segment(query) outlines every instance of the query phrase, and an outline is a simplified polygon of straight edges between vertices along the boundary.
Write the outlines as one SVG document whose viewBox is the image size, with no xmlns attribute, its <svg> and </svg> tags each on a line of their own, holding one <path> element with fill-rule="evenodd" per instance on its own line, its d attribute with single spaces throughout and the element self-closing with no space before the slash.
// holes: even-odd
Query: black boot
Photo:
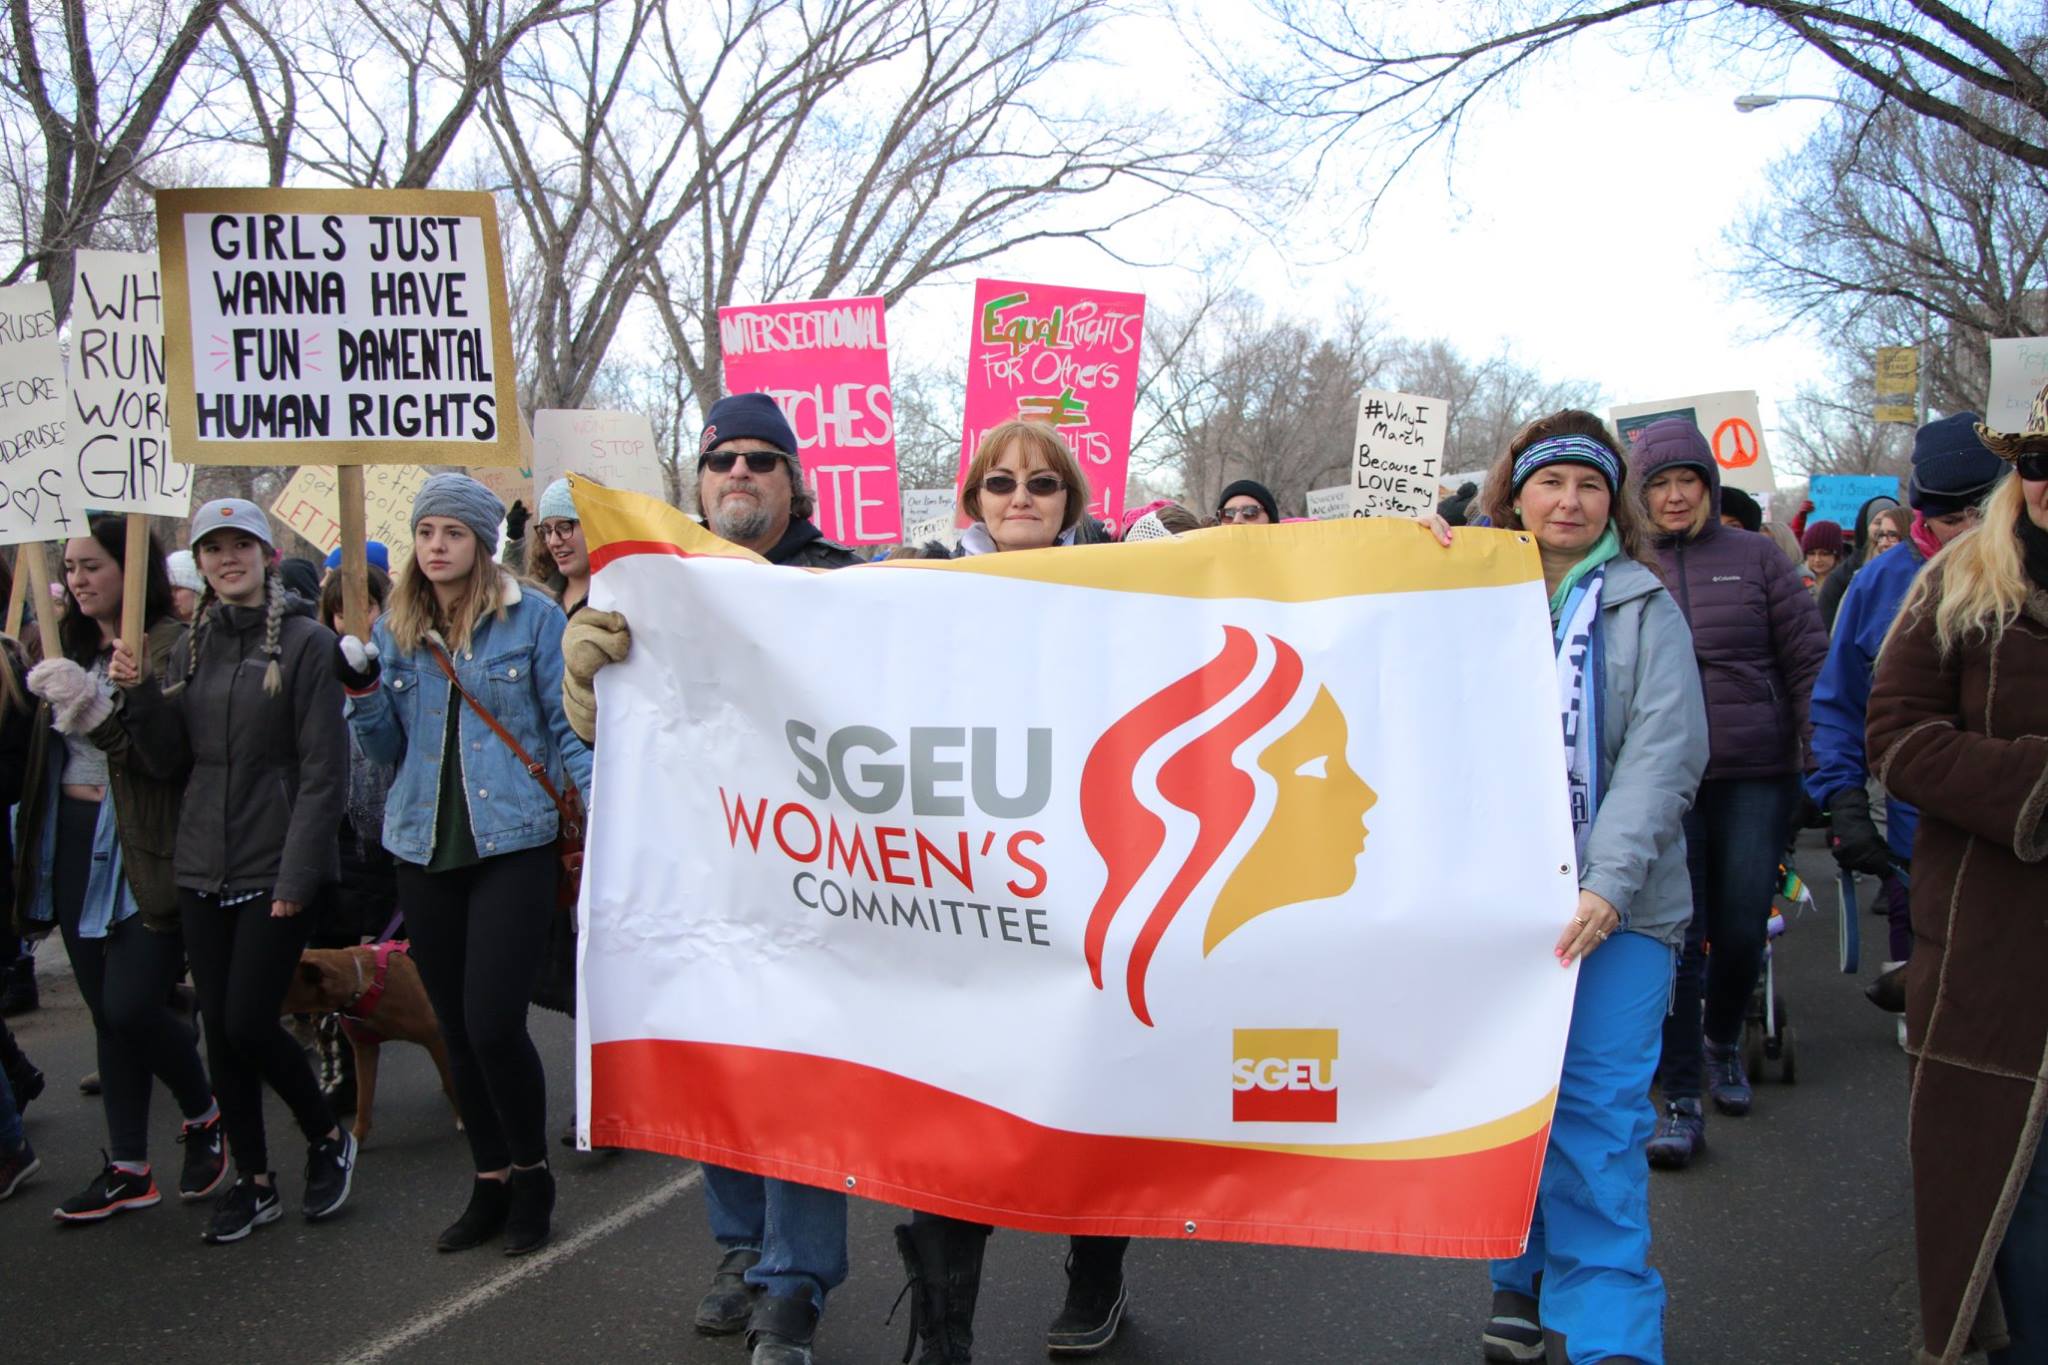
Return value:
<svg viewBox="0 0 2048 1365">
<path fill-rule="evenodd" d="M 697 1330 L 708 1335 L 729 1335 L 742 1331 L 749 1322 L 757 1293 L 745 1280 L 746 1273 L 761 1260 L 760 1250 L 738 1246 L 727 1250 L 717 1266 L 712 1283 L 695 1311 L 694 1324 Z"/>
<path fill-rule="evenodd" d="M 18 956 L 0 968 L 0 1017 L 11 1017 L 36 1010 L 39 1006 L 39 991 L 35 973 L 34 957 L 26 951 L 18 951 Z"/>
<path fill-rule="evenodd" d="M 750 1350 L 750 1365 L 813 1365 L 812 1345 L 820 1310 L 808 1297 L 764 1295 L 756 1301 L 749 1320 L 746 1339 Z"/>
<path fill-rule="evenodd" d="M 540 1166 L 525 1169 L 513 1168 L 508 1181 L 510 1206 L 505 1225 L 504 1255 L 513 1256 L 531 1253 L 549 1240 L 556 1191 L 553 1174 L 544 1161 Z"/>
<path fill-rule="evenodd" d="M 971 1360 L 973 1322 L 989 1226 L 950 1219 L 920 1219 L 895 1229 L 898 1248 L 910 1280 L 905 1291 L 912 1299 L 910 1334 L 902 1360 L 908 1365 L 920 1342 L 919 1365 L 964 1365 Z"/>
<path fill-rule="evenodd" d="M 468 1204 L 460 1217 L 440 1234 L 436 1243 L 436 1250 L 445 1253 L 469 1250 L 497 1236 L 504 1230 L 510 1205 L 509 1182 L 478 1177 L 474 1182 Z"/>
<path fill-rule="evenodd" d="M 45 1087 L 45 1078 L 42 1072 L 29 1061 L 4 1023 L 0 1023 L 0 1071 L 4 1071 L 14 1097 L 17 1113 L 25 1113 L 28 1103 L 40 1095 Z"/>
<path fill-rule="evenodd" d="M 1130 1242 L 1128 1237 L 1073 1237 L 1066 1266 L 1070 1284 L 1062 1311 L 1048 1330 L 1047 1352 L 1065 1355 L 1091 1355 L 1107 1346 L 1116 1334 L 1126 1307 L 1127 1290 L 1122 1271 L 1123 1258 Z"/>
</svg>

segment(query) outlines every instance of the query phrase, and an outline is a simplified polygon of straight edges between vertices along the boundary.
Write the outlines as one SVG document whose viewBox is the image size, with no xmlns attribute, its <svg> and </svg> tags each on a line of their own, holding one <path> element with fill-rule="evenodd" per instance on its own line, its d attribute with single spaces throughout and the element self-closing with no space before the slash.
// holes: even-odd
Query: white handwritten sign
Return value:
<svg viewBox="0 0 2048 1365">
<path fill-rule="evenodd" d="M 420 466 L 375 465 L 364 470 L 366 539 L 385 543 L 395 565 L 400 554 L 409 552 L 412 541 L 410 521 L 413 504 L 429 472 Z M 301 466 L 272 504 L 272 513 L 326 555 L 342 544 L 336 469 L 328 466 Z"/>
<path fill-rule="evenodd" d="M 84 532 L 84 503 L 76 480 L 68 430 L 71 402 L 66 385 L 48 284 L 38 282 L 0 288 L 0 545 L 65 538 Z"/>
<path fill-rule="evenodd" d="M 595 410 L 540 410 L 534 414 L 533 488 L 536 497 L 557 479 L 573 472 L 610 488 L 636 492 L 663 500 L 667 499 L 650 420 L 637 413 Z"/>
<path fill-rule="evenodd" d="M 517 464 L 513 364 L 495 210 L 491 195 L 433 191 L 181 190 L 158 194 L 158 223 L 164 269 L 168 382 L 174 447 L 183 462 L 216 464 L 399 463 Z"/>
<path fill-rule="evenodd" d="M 1367 391 L 1360 397 L 1347 494 L 1351 516 L 1417 517 L 1435 508 L 1442 463 L 1447 405 L 1444 400 L 1392 392 Z"/>
<path fill-rule="evenodd" d="M 155 253 L 81 251 L 75 256 L 70 383 L 74 415 L 71 430 L 79 483 L 89 508 L 181 518 L 190 512 L 191 469 L 171 459 L 166 399 L 162 285 Z"/>
<path fill-rule="evenodd" d="M 1340 518 L 1350 515 L 1350 499 L 1351 491 L 1348 485 L 1338 485 L 1332 487 L 1308 490 L 1305 495 L 1307 516 L 1317 520 Z"/>
<path fill-rule="evenodd" d="M 1996 432 L 2017 433 L 2024 429 L 2035 396 L 2048 381 L 2048 338 L 2023 338 L 2019 339 L 1995 339 L 1990 342 L 1991 359 L 1989 395 L 1983 417 L 1986 426 Z"/>
<path fill-rule="evenodd" d="M 905 542 L 910 543 L 911 530 L 933 520 L 943 519 L 950 525 L 957 500 L 957 492 L 951 488 L 938 489 L 907 489 L 902 491 L 902 520 Z"/>
</svg>

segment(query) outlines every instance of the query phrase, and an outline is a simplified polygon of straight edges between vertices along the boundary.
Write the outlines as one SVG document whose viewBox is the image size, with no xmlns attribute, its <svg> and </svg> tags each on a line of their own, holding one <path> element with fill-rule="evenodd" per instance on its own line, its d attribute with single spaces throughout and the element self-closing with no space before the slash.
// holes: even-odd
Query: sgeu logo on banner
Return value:
<svg viewBox="0 0 2048 1365">
<path fill-rule="evenodd" d="M 766 392 L 776 400 L 796 433 L 801 463 L 817 497 L 816 523 L 828 538 L 850 545 L 887 544 L 901 540 L 902 526 L 884 307 L 878 296 L 808 302 L 720 308 L 718 320 L 727 393 Z"/>
<path fill-rule="evenodd" d="M 985 431 L 1017 417 L 1054 426 L 1074 451 L 1091 487 L 1090 513 L 1112 522 L 1122 515 L 1141 353 L 1144 295 L 984 279 L 977 281 L 970 345 L 960 474 L 964 476 Z"/>
<path fill-rule="evenodd" d="M 1244 1122 L 1336 1123 L 1338 1119 L 1338 1085 L 1335 1072 L 1339 1044 L 1337 1029 L 1237 1029 L 1233 1031 L 1233 1121 Z"/>
</svg>

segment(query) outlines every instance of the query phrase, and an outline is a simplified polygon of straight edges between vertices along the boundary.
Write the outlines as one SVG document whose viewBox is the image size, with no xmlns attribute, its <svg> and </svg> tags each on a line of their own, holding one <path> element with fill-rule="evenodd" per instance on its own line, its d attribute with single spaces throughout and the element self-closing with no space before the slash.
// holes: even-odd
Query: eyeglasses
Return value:
<svg viewBox="0 0 2048 1365">
<path fill-rule="evenodd" d="M 580 524 L 577 520 L 564 519 L 556 521 L 538 523 L 535 528 L 538 535 L 545 540 L 566 539 L 574 533 Z"/>
<path fill-rule="evenodd" d="M 2032 482 L 2048 482 L 2048 452 L 2036 452 L 2019 455 L 2014 462 L 2022 480 Z"/>
<path fill-rule="evenodd" d="M 700 456 L 699 467 L 720 474 L 730 473 L 738 459 L 744 458 L 748 470 L 755 475 L 767 475 L 783 463 L 786 457 L 779 452 L 746 452 L 742 455 L 734 452 L 718 452 Z"/>
<path fill-rule="evenodd" d="M 1265 509 L 1257 503 L 1249 506 L 1226 507 L 1218 510 L 1218 522 L 1246 522 L 1263 520 L 1265 516 Z"/>
<path fill-rule="evenodd" d="M 1032 497 L 1045 498 L 1065 490 L 1067 486 L 1059 475 L 1049 472 L 1039 472 L 1028 477 L 1022 484 Z M 985 476 L 982 482 L 983 491 L 1002 497 L 1011 496 L 1016 490 L 1020 482 L 1014 475 L 1001 471 Z"/>
</svg>

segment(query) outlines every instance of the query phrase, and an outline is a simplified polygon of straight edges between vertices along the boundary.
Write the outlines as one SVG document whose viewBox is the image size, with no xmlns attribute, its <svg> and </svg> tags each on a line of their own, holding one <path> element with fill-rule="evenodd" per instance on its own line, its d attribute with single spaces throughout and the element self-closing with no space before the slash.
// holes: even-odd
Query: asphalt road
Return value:
<svg viewBox="0 0 2048 1365">
<path fill-rule="evenodd" d="M 289 1213 L 237 1247 L 203 1246 L 207 1207 L 167 1202 L 90 1228 L 57 1227 L 48 1210 L 94 1175 L 105 1136 L 98 1102 L 78 1096 L 73 1082 L 94 1066 L 88 1022 L 54 941 L 43 949 L 44 1009 L 13 1021 L 23 1045 L 52 1081 L 27 1118 L 45 1172 L 0 1208 L 0 1361 L 289 1362 L 664 1361 L 690 1365 L 744 1365 L 742 1346 L 694 1334 L 689 1315 L 715 1260 L 692 1164 L 641 1153 L 560 1154 L 556 1240 L 541 1254 L 515 1262 L 489 1251 L 441 1257 L 430 1242 L 467 1196 L 466 1154 L 423 1051 L 386 1049 L 376 1121 L 350 1206 L 329 1224 L 305 1225 L 296 1214 L 302 1149 L 287 1114 L 272 1099 L 269 1129 Z M 1793 924 L 1776 960 L 1797 1033 L 1797 1084 L 1762 1081 L 1751 1117 L 1710 1120 L 1708 1159 L 1688 1172 L 1653 1177 L 1657 1259 L 1670 1287 L 1670 1362 L 1890 1362 L 1908 1359 L 1913 1311 L 1902 1061 L 1891 1026 L 1837 970 L 1831 865 L 1812 849 L 1802 855 L 1823 912 Z M 1260 1247 L 1139 1242 L 1130 1254 L 1131 1315 L 1105 1360 L 1137 1365 L 1475 1361 L 1487 1300 L 1485 1271 L 1475 1264 Z M 1064 1240 L 1002 1231 L 991 1242 L 978 1326 L 977 1359 L 994 1363 L 1042 1360 L 1043 1331 L 1062 1295 Z M 884 1325 L 903 1280 L 889 1233 L 900 1211 L 858 1202 L 853 1215 L 852 1279 L 833 1297 L 819 1340 L 820 1365 L 895 1361 L 903 1349 L 903 1319 Z M 571 1033 L 565 1019 L 535 1016 L 558 1119 L 570 1111 Z M 176 1176 L 175 1113 L 161 1094 L 152 1117 L 156 1158 Z M 1865 914 L 1864 979 L 1883 955 L 1882 921 Z"/>
</svg>

